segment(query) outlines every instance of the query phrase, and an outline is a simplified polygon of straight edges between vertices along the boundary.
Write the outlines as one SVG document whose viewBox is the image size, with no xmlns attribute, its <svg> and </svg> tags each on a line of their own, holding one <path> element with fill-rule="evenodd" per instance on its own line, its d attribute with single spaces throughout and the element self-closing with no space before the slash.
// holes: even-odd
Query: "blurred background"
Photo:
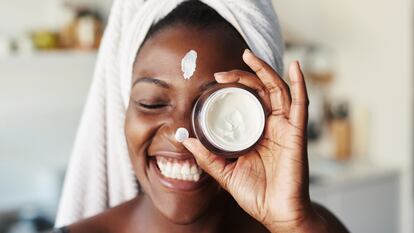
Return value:
<svg viewBox="0 0 414 233">
<path fill-rule="evenodd" d="M 309 86 L 310 98 L 309 149 L 311 177 L 311 195 L 314 200 L 325 205 L 341 218 L 352 232 L 400 233 L 413 233 L 413 164 L 414 101 L 413 97 L 414 77 L 414 0 L 363 0 L 336 1 L 322 0 L 305 1 L 293 0 L 273 0 L 281 22 L 286 43 L 285 64 L 297 59 L 301 61 Z M 93 73 L 96 54 L 112 0 L 0 0 L 0 233 L 28 233 L 41 232 L 52 227 L 58 203 L 63 179 L 83 106 Z"/>
</svg>

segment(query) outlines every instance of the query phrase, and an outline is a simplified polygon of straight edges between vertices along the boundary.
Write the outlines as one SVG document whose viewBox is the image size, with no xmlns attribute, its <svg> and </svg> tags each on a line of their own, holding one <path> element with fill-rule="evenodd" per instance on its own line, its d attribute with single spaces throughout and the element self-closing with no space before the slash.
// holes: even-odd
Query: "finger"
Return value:
<svg viewBox="0 0 414 233">
<path fill-rule="evenodd" d="M 263 83 L 268 91 L 270 95 L 271 106 L 273 111 L 277 114 L 280 114 L 280 110 L 287 117 L 290 110 L 291 99 L 288 86 L 272 67 L 271 67 L 265 62 L 253 54 L 250 50 L 246 49 L 243 55 L 243 59 L 248 66 L 256 73 L 259 78 Z M 280 105 L 284 106 L 280 109 Z"/>
<path fill-rule="evenodd" d="M 196 160 L 198 165 L 206 172 L 216 180 L 223 188 L 227 190 L 228 185 L 230 182 L 231 175 L 234 168 L 228 164 L 224 158 L 214 154 L 207 150 L 200 142 L 200 141 L 194 138 L 188 138 L 182 143 L 194 156 Z"/>
<path fill-rule="evenodd" d="M 256 91 L 261 98 L 265 106 L 267 112 L 271 112 L 271 105 L 269 93 L 263 84 L 257 77 L 257 76 L 249 72 L 240 70 L 232 70 L 232 71 L 216 73 L 214 74 L 215 78 L 218 83 L 239 83 L 251 88 Z M 280 109 L 283 106 L 279 106 Z"/>
<path fill-rule="evenodd" d="M 295 126 L 301 129 L 305 129 L 307 125 L 308 115 L 308 107 L 309 103 L 308 96 L 303 74 L 298 61 L 291 63 L 289 70 L 289 74 L 291 86 L 292 98 L 292 102 L 289 117 L 290 122 Z"/>
</svg>

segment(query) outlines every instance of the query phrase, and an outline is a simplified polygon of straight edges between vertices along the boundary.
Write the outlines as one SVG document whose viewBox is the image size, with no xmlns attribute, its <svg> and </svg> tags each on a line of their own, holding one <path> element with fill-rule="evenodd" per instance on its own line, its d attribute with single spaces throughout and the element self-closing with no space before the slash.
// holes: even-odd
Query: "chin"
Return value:
<svg viewBox="0 0 414 233">
<path fill-rule="evenodd" d="M 180 225 L 188 225 L 194 223 L 209 211 L 210 207 L 214 205 L 209 197 L 202 200 L 198 198 L 192 199 L 192 197 L 177 197 L 177 199 L 171 197 L 163 201 L 153 203 L 161 214 L 172 223 Z"/>
<path fill-rule="evenodd" d="M 184 213 L 181 211 L 178 212 L 180 213 L 171 213 L 164 216 L 171 222 L 178 225 L 189 225 L 194 223 L 203 215 L 200 213 Z"/>
</svg>

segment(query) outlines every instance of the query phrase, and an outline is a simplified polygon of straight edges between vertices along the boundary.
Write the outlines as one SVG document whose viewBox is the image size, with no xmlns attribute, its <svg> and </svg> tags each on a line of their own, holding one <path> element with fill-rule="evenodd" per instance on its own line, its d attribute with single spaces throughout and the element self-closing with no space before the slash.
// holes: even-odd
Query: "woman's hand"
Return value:
<svg viewBox="0 0 414 233">
<path fill-rule="evenodd" d="M 262 99 L 269 114 L 267 120 L 263 138 L 252 151 L 240 157 L 234 162 L 229 162 L 223 158 L 208 151 L 197 139 L 191 138 L 184 142 L 185 147 L 194 154 L 196 160 L 200 167 L 212 176 L 225 189 L 230 193 L 244 210 L 267 227 L 271 232 L 322 232 L 323 220 L 315 212 L 310 201 L 308 188 L 309 184 L 306 131 L 308 116 L 308 100 L 305 82 L 298 62 L 291 63 L 289 71 L 291 89 L 271 67 L 248 50 L 242 55 L 245 62 L 256 74 L 238 70 L 214 74 L 218 83 L 232 83 L 237 82 L 255 89 Z"/>
</svg>

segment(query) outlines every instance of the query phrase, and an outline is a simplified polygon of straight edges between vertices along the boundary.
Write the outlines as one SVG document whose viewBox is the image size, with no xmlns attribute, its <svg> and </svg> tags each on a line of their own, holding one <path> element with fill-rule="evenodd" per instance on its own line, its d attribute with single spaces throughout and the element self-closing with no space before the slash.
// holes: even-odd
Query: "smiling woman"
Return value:
<svg viewBox="0 0 414 233">
<path fill-rule="evenodd" d="M 181 127 L 190 128 L 192 106 L 203 91 L 215 83 L 214 72 L 242 68 L 246 69 L 241 57 L 245 44 L 227 22 L 212 10 L 197 2 L 180 6 L 162 21 L 151 30 L 136 59 L 133 78 L 134 85 L 131 92 L 131 100 L 127 113 L 125 130 L 132 163 L 139 182 L 154 207 L 172 222 L 187 225 L 193 223 L 207 212 L 215 213 L 209 217 L 217 220 L 221 217 L 222 207 L 226 202 L 221 200 L 228 198 L 219 185 L 198 167 L 192 154 L 180 143 L 176 141 L 174 136 L 176 129 Z M 191 48 L 199 52 L 199 68 L 192 79 L 186 80 L 182 78 L 182 72 L 180 65 L 180 61 Z M 193 16 L 191 22 L 187 17 L 186 9 L 192 9 L 197 18 Z M 194 177 L 201 176 L 188 182 L 184 177 L 189 173 Z M 148 76 L 155 82 L 141 82 L 138 80 L 149 80 Z M 213 203 L 220 203 L 213 212 Z M 149 225 L 155 226 L 159 220 L 152 218 L 155 222 Z M 172 170 L 169 175 L 164 175 L 168 170 Z M 160 167 L 156 164 L 166 164 Z"/>
<path fill-rule="evenodd" d="M 197 182 L 193 182 L 161 175 L 157 162 L 166 161 L 167 170 L 169 166 L 175 173 L 184 173 L 188 165 L 196 171 L 202 171 L 195 162 L 193 155 L 180 143 L 176 141 L 174 136 L 177 128 L 191 128 L 191 112 L 194 104 L 204 88 L 215 82 L 214 73 L 225 70 L 241 69 L 249 70 L 242 59 L 242 54 L 246 46 L 244 42 L 231 25 L 210 8 L 199 2 L 190 2 L 180 6 L 161 22 L 164 27 L 156 27 L 157 31 L 150 31 L 150 35 L 139 51 L 134 68 L 133 79 L 134 85 L 131 92 L 131 100 L 127 111 L 125 128 L 127 141 L 132 163 L 139 182 L 154 207 L 171 221 L 182 224 L 188 224 L 193 223 L 208 212 L 215 203 L 222 203 L 217 210 L 222 210 L 223 200 L 228 195 L 206 173 L 202 173 L 200 178 Z M 198 51 L 199 59 L 198 68 L 192 79 L 187 80 L 183 79 L 179 60 L 191 49 Z M 194 15 L 189 24 L 184 21 L 188 9 L 193 9 Z M 143 79 L 148 81 L 148 77 L 158 80 L 151 83 L 137 81 Z M 220 211 L 214 214 L 221 218 Z M 194 12 L 200 10 L 200 15 Z"/>
<path fill-rule="evenodd" d="M 130 163 L 140 187 L 140 193 L 131 200 L 107 209 L 101 213 L 70 225 L 69 232 L 312 232 L 346 232 L 345 228 L 327 211 L 311 203 L 308 191 L 308 177 L 306 143 L 307 103 L 306 87 L 298 63 L 292 63 L 290 70 L 291 88 L 279 77 L 281 60 L 277 50 L 272 60 L 274 68 L 247 49 L 253 47 L 237 29 L 210 6 L 200 1 L 183 1 L 161 20 L 150 28 L 133 59 L 132 74 L 128 84 L 130 88 L 122 95 L 126 96 L 124 131 Z M 237 159 L 228 160 L 209 151 L 191 134 L 182 142 L 176 140 L 176 133 L 179 128 L 191 129 L 191 115 L 194 104 L 201 95 L 217 85 L 238 83 L 254 91 L 268 111 L 263 137 L 254 148 Z M 184 79 L 181 62 L 189 51 L 197 51 L 197 67 L 191 75 L 191 79 Z M 211 1 L 213 6 L 236 7 L 228 1 Z M 261 5 L 255 1 L 241 1 L 237 3 L 252 7 Z M 269 10 L 262 5 L 262 11 Z"/>
</svg>

